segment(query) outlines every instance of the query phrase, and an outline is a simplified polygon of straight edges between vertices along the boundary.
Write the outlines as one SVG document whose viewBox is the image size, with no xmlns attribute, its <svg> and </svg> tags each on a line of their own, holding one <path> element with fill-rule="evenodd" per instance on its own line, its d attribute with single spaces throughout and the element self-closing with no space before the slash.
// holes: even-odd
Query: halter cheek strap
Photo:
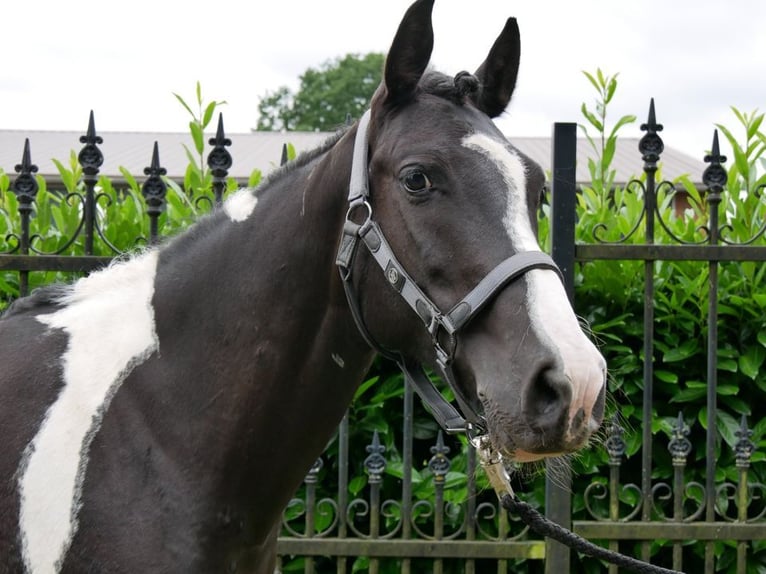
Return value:
<svg viewBox="0 0 766 574">
<path fill-rule="evenodd" d="M 446 432 L 479 432 L 487 428 L 480 406 L 466 396 L 457 382 L 452 366 L 457 344 L 458 333 L 507 285 L 528 271 L 535 268 L 552 269 L 560 275 L 558 267 L 548 255 L 540 251 L 520 252 L 502 261 L 491 271 L 464 297 L 447 312 L 443 312 L 417 285 L 398 261 L 378 224 L 372 219 L 367 172 L 367 130 L 370 114 L 369 109 L 360 120 L 356 137 L 349 193 L 349 208 L 341 239 L 336 262 L 339 268 L 350 309 L 359 330 L 369 345 L 386 357 L 395 361 L 420 397 L 430 408 L 433 415 Z M 399 352 L 385 349 L 374 340 L 363 319 L 352 281 L 353 262 L 360 242 L 366 247 L 373 259 L 383 271 L 388 283 L 420 317 L 431 337 L 437 363 L 442 376 L 450 386 L 460 410 L 456 410 L 441 394 L 427 375 L 422 365 L 409 361 Z M 360 206 L 366 210 L 366 220 L 359 225 L 351 217 Z"/>
</svg>

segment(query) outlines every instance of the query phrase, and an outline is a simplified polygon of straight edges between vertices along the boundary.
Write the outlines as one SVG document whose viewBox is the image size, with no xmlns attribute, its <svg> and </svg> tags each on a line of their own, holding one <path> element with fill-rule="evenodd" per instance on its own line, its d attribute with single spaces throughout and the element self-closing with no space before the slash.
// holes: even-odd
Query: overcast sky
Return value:
<svg viewBox="0 0 766 574">
<path fill-rule="evenodd" d="M 174 91 L 193 102 L 196 81 L 201 81 L 204 98 L 228 101 L 223 110 L 227 132 L 246 132 L 256 125 L 258 98 L 284 84 L 296 89 L 301 72 L 347 53 L 386 52 L 409 0 L 272 0 L 162 1 L 31 0 L 3 2 L 0 41 L 0 129 L 86 129 L 89 110 L 94 109 L 98 131 L 185 131 L 188 117 L 172 95 Z M 640 136 L 639 125 L 645 118 L 650 97 L 654 97 L 665 144 L 699 157 L 709 148 L 715 122 L 735 126 L 729 105 L 747 111 L 766 108 L 766 0 L 656 0 L 437 0 L 434 10 L 435 47 L 431 63 L 445 73 L 477 68 L 509 15 L 518 17 L 522 38 L 521 70 L 514 100 L 499 124 L 509 136 L 550 135 L 553 121 L 582 121 L 579 110 L 582 101 L 592 104 L 595 94 L 581 70 L 619 73 L 619 87 L 611 113 L 613 121 L 622 114 L 637 114 L 640 120 L 622 132 L 627 136 Z"/>
</svg>

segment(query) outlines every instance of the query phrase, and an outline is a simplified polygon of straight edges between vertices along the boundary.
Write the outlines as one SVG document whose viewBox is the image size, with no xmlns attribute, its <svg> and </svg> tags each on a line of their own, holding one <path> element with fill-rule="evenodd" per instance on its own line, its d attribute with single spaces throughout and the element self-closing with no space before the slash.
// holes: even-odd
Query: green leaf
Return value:
<svg viewBox="0 0 766 574">
<path fill-rule="evenodd" d="M 738 372 L 738 362 L 734 360 L 728 359 L 719 360 L 717 366 L 719 371 L 720 370 L 734 373 Z"/>
<path fill-rule="evenodd" d="M 138 183 L 134 176 L 123 166 L 119 166 L 119 170 L 132 190 L 138 191 L 140 188 Z"/>
<path fill-rule="evenodd" d="M 610 78 L 608 82 L 606 87 L 606 91 L 604 99 L 605 104 L 609 103 L 612 99 L 617 87 L 617 80 L 616 76 Z"/>
<path fill-rule="evenodd" d="M 746 350 L 739 358 L 739 367 L 742 373 L 754 380 L 758 376 L 761 367 L 766 357 L 766 350 L 763 346 L 757 345 L 752 345 L 746 349 Z"/>
<path fill-rule="evenodd" d="M 688 388 L 676 392 L 670 399 L 670 403 L 677 403 L 694 402 L 707 395 L 707 390 L 704 388 Z"/>
<path fill-rule="evenodd" d="M 606 142 L 601 160 L 602 166 L 606 167 L 610 166 L 616 149 L 617 138 L 611 137 Z"/>
<path fill-rule="evenodd" d="M 203 115 L 202 124 L 203 129 L 209 125 L 213 115 L 217 106 L 217 102 L 211 102 L 207 106 Z"/>
<path fill-rule="evenodd" d="M 251 173 L 248 180 L 248 187 L 254 188 L 258 186 L 262 179 L 262 171 L 256 168 Z"/>
<path fill-rule="evenodd" d="M 589 111 L 584 103 L 583 103 L 581 107 L 581 112 L 593 127 L 600 132 L 603 131 L 603 125 L 596 117 L 593 113 Z"/>
<path fill-rule="evenodd" d="M 204 136 L 202 128 L 197 122 L 189 122 L 189 126 L 190 130 L 194 143 L 196 151 L 200 154 L 202 154 L 204 150 Z"/>
<path fill-rule="evenodd" d="M 678 375 L 675 373 L 669 371 L 656 369 L 653 374 L 660 380 L 664 382 L 671 383 L 673 384 L 678 383 Z"/>
<path fill-rule="evenodd" d="M 631 123 L 635 122 L 637 118 L 635 115 L 624 115 L 617 121 L 615 125 L 612 129 L 609 137 L 611 138 L 616 136 L 618 131 L 624 126 Z"/>
<path fill-rule="evenodd" d="M 359 385 L 354 395 L 353 401 L 355 401 L 362 397 L 366 391 L 378 383 L 379 377 L 376 376 L 369 378 Z"/>
<path fill-rule="evenodd" d="M 349 482 L 348 487 L 349 493 L 354 496 L 358 495 L 365 487 L 367 483 L 367 476 L 364 474 L 353 477 Z"/>
<path fill-rule="evenodd" d="M 586 71 L 582 71 L 582 72 L 590 82 L 597 91 L 601 91 L 601 87 L 593 75 Z"/>
<path fill-rule="evenodd" d="M 194 116 L 194 113 L 189 106 L 185 101 L 179 94 L 173 93 L 173 94 L 176 98 L 187 111 L 190 115 Z"/>
<path fill-rule="evenodd" d="M 747 131 L 746 136 L 748 140 L 749 140 L 755 137 L 764 119 L 764 114 L 759 114 L 747 127 Z"/>
<path fill-rule="evenodd" d="M 719 431 L 722 437 L 729 446 L 734 447 L 737 441 L 736 433 L 739 428 L 739 422 L 729 414 L 719 409 L 716 413 L 717 425 Z"/>
<path fill-rule="evenodd" d="M 688 359 L 699 352 L 701 343 L 698 340 L 690 339 L 678 346 L 670 349 L 663 354 L 663 360 L 665 363 L 669 363 L 687 360 Z"/>
</svg>

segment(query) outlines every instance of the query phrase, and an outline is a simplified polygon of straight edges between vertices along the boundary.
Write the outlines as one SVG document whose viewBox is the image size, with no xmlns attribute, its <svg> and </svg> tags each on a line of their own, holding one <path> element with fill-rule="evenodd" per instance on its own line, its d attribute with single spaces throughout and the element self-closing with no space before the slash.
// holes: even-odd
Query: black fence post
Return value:
<svg viewBox="0 0 766 574">
<path fill-rule="evenodd" d="M 551 190 L 551 219 L 550 223 L 551 245 L 551 255 L 561 270 L 564 280 L 567 296 L 573 301 L 574 289 L 575 241 L 576 171 L 576 133 L 577 125 L 573 123 L 555 123 L 553 128 Z M 558 463 L 549 459 L 546 465 L 545 513 L 548 518 L 567 528 L 571 528 L 571 472 L 567 464 Z M 546 574 L 560 574 L 570 572 L 570 548 L 547 538 L 545 570 Z"/>
<path fill-rule="evenodd" d="M 165 199 L 167 187 L 162 178 L 167 172 L 165 168 L 161 167 L 159 159 L 158 143 L 155 140 L 152 154 L 151 165 L 144 169 L 144 174 L 148 176 L 143 185 L 142 192 L 147 204 L 147 213 L 150 219 L 150 236 L 149 243 L 153 244 L 158 241 L 159 233 L 158 219 L 165 207 Z"/>
<path fill-rule="evenodd" d="M 78 156 L 78 160 L 83 170 L 83 182 L 85 186 L 84 211 L 84 229 L 85 237 L 84 250 L 86 255 L 94 255 L 94 239 L 96 206 L 95 187 L 98 181 L 100 168 L 104 160 L 104 156 L 97 146 L 103 143 L 103 139 L 96 135 L 93 112 L 91 109 L 86 135 L 80 137 L 80 143 L 85 144 Z"/>
<path fill-rule="evenodd" d="M 215 205 L 221 205 L 223 200 L 223 196 L 226 189 L 226 180 L 228 176 L 228 171 L 231 167 L 233 162 L 232 157 L 226 147 L 232 144 L 231 139 L 225 137 L 223 123 L 222 114 L 219 114 L 219 118 L 215 137 L 209 139 L 209 144 L 214 146 L 207 159 L 207 162 L 213 177 L 212 183 L 215 200 Z"/>
<path fill-rule="evenodd" d="M 11 185 L 12 191 L 16 194 L 18 201 L 18 209 L 21 225 L 21 234 L 17 238 L 19 243 L 18 250 L 23 255 L 29 255 L 31 241 L 30 232 L 30 218 L 39 186 L 35 178 L 38 168 L 31 160 L 29 139 L 26 137 L 21 162 L 15 166 L 15 171 L 19 174 Z M 19 270 L 19 296 L 26 296 L 29 292 L 29 270 Z"/>
</svg>

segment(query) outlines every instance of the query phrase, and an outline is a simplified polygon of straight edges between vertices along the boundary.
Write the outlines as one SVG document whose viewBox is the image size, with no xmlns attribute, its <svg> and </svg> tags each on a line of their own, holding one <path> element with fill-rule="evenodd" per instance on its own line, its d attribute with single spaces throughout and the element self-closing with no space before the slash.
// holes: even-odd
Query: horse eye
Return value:
<svg viewBox="0 0 766 574">
<path fill-rule="evenodd" d="M 407 191 L 411 193 L 419 193 L 430 189 L 432 185 L 428 177 L 420 170 L 411 170 L 404 175 L 402 179 L 404 185 Z"/>
</svg>

